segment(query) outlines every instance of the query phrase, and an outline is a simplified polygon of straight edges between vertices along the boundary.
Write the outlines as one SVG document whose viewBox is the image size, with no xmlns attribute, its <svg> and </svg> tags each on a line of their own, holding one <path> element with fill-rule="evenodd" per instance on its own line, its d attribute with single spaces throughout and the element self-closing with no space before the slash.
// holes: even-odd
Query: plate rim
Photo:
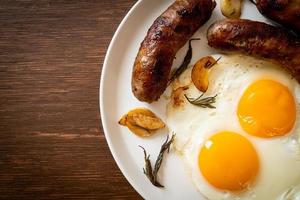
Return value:
<svg viewBox="0 0 300 200">
<path fill-rule="evenodd" d="M 123 19 L 122 19 L 111 40 L 105 55 L 104 61 L 102 66 L 102 70 L 101 74 L 99 92 L 99 106 L 101 121 L 102 126 L 105 138 L 106 141 L 109 147 L 109 149 L 119 169 L 122 173 L 122 174 L 126 179 L 134 190 L 141 196 L 146 199 L 149 199 L 148 198 L 141 188 L 137 185 L 133 179 L 129 174 L 127 170 L 125 170 L 125 166 L 122 163 L 118 157 L 116 152 L 113 147 L 112 141 L 109 134 L 108 133 L 108 129 L 106 125 L 107 123 L 104 115 L 102 111 L 104 107 L 104 99 L 103 95 L 104 91 L 104 78 L 107 73 L 108 66 L 108 62 L 111 56 L 112 49 L 113 49 L 116 43 L 115 43 L 119 34 L 123 28 L 125 24 L 128 19 L 134 12 L 137 8 L 144 0 L 138 0 L 129 10 Z"/>
</svg>

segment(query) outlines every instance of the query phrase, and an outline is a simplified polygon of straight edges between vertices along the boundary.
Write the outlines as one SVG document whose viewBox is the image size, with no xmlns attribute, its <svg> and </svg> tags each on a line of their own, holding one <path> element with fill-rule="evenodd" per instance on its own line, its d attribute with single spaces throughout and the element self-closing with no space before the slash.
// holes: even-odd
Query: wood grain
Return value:
<svg viewBox="0 0 300 200">
<path fill-rule="evenodd" d="M 99 113 L 99 80 L 104 57 L 109 43 L 117 27 L 121 20 L 136 1 L 132 0 L 80 0 L 76 1 L 60 0 L 53 1 L 47 0 L 36 1 L 32 0 L 0 0 L 0 150 L 0 199 L 142 199 L 125 179 L 117 167 L 110 153 L 102 130 Z"/>
</svg>

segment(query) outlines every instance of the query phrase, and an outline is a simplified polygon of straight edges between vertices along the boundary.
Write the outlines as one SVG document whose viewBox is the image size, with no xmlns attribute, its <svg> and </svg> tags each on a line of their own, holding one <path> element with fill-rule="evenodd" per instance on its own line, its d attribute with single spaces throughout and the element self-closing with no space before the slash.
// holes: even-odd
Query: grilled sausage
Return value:
<svg viewBox="0 0 300 200">
<path fill-rule="evenodd" d="M 256 0 L 256 5 L 261 14 L 290 29 L 294 31 L 298 34 L 300 35 L 300 1 L 298 0 Z"/>
<path fill-rule="evenodd" d="M 292 34 L 284 29 L 266 24 L 265 23 L 248 20 L 238 19 L 233 19 L 231 20 L 224 20 L 218 21 L 211 25 L 208 30 L 207 33 L 208 44 L 212 47 L 223 50 L 239 51 L 251 55 L 263 58 L 269 59 L 291 72 L 291 73 L 300 83 L 300 41 Z"/>
<path fill-rule="evenodd" d="M 195 32 L 197 29 L 209 19 L 216 4 L 213 0 L 176 0 L 171 6 L 156 19 L 148 31 L 146 36 L 142 42 L 135 60 L 132 73 L 132 91 L 138 100 L 150 103 L 157 100 L 166 89 L 172 64 L 176 53 L 187 41 Z"/>
</svg>

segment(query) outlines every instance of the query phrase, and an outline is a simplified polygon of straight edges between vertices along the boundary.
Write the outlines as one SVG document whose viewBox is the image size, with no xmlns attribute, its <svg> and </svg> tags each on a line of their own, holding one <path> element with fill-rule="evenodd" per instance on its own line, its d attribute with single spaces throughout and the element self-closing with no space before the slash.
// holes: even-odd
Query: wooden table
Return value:
<svg viewBox="0 0 300 200">
<path fill-rule="evenodd" d="M 125 179 L 116 165 L 107 146 L 101 125 L 99 111 L 99 81 L 105 53 L 113 34 L 121 20 L 134 4 L 136 0 L 80 0 L 76 1 L 62 0 L 51 1 L 47 0 L 38 1 L 34 0 L 0 0 L 0 136 L 0 199 L 142 199 Z"/>
</svg>

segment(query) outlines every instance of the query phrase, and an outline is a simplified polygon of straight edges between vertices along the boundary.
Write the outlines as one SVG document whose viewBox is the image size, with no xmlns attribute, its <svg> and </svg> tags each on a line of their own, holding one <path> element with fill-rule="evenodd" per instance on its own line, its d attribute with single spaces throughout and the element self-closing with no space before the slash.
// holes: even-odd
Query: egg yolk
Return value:
<svg viewBox="0 0 300 200">
<path fill-rule="evenodd" d="M 199 154 L 198 161 L 199 167 L 201 172 L 207 181 L 215 187 L 221 189 L 233 191 L 241 190 L 248 186 L 252 182 L 258 171 L 259 165 L 258 157 L 256 151 L 251 142 L 244 137 L 236 133 L 232 132 L 224 131 L 225 132 L 220 132 L 214 135 L 208 140 L 204 144 Z"/>
<path fill-rule="evenodd" d="M 239 102 L 237 112 L 240 124 L 245 131 L 252 135 L 260 137 L 267 138 L 277 136 L 281 136 L 286 134 L 292 129 L 295 122 L 296 116 L 296 109 L 295 102 L 293 96 L 287 87 L 275 81 L 271 80 L 259 80 L 250 85 L 246 90 L 242 96 Z"/>
</svg>

